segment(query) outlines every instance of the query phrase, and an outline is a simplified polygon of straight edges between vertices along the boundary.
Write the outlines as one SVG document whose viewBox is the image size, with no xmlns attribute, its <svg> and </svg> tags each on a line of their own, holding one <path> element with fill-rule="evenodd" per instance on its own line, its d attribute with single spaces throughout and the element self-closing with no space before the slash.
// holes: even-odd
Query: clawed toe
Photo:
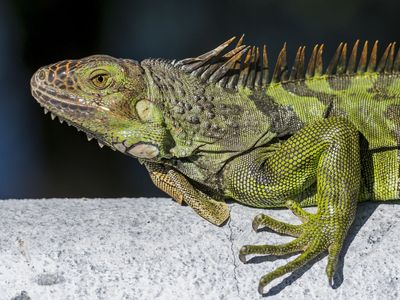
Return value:
<svg viewBox="0 0 400 300">
<path fill-rule="evenodd" d="M 263 293 L 263 292 L 265 285 L 262 285 L 260 281 L 258 288 L 258 293 L 262 295 Z"/>
<path fill-rule="evenodd" d="M 328 262 L 326 270 L 329 282 L 332 286 L 333 282 L 333 277 L 345 234 L 340 228 L 336 228 L 337 231 L 331 229 L 331 224 L 329 219 L 319 214 L 311 214 L 306 212 L 296 204 L 288 203 L 292 210 L 302 219 L 304 223 L 300 225 L 294 225 L 275 220 L 268 216 L 261 214 L 256 216 L 253 221 L 252 226 L 256 232 L 261 224 L 277 232 L 291 235 L 297 237 L 293 240 L 285 244 L 275 245 L 245 245 L 240 249 L 239 258 L 243 263 L 247 263 L 246 255 L 253 254 L 263 254 L 280 256 L 303 251 L 302 253 L 292 261 L 283 266 L 279 267 L 261 278 L 259 284 L 258 291 L 262 294 L 265 286 L 275 279 L 299 268 L 314 258 L 321 253 L 328 250 Z"/>
<path fill-rule="evenodd" d="M 246 256 L 248 250 L 247 250 L 246 246 L 244 246 L 240 249 L 239 254 L 239 258 L 242 263 L 247 263 Z"/>
<path fill-rule="evenodd" d="M 252 227 L 255 232 L 258 232 L 258 230 L 262 225 L 278 233 L 287 235 L 295 237 L 299 237 L 302 233 L 303 231 L 301 226 L 299 225 L 295 225 L 276 220 L 268 216 L 263 214 L 259 214 L 254 218 L 252 223 Z"/>
</svg>

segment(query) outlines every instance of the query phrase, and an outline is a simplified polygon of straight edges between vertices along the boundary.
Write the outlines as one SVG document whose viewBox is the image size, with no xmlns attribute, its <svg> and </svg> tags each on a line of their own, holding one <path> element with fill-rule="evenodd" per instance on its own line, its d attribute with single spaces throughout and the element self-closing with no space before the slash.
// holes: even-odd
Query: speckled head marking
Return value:
<svg viewBox="0 0 400 300">
<path fill-rule="evenodd" d="M 156 159 L 164 155 L 169 144 L 168 139 L 168 133 L 163 123 L 162 114 L 157 105 L 147 99 L 147 86 L 143 75 L 144 71 L 138 62 L 126 59 L 119 59 L 102 55 L 96 55 L 77 60 L 66 60 L 40 68 L 31 78 L 31 88 L 32 94 L 46 112 L 50 111 L 53 118 L 57 117 L 62 121 L 66 121 L 76 127 L 85 131 L 90 139 L 94 136 L 101 144 L 105 144 L 126 154 L 148 159 Z"/>
</svg>

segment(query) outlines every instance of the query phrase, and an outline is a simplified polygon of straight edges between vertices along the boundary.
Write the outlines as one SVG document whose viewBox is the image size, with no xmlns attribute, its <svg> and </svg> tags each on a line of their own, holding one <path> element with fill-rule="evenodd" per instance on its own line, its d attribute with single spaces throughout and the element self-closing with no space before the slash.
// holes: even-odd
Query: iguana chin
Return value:
<svg viewBox="0 0 400 300">
<path fill-rule="evenodd" d="M 328 252 L 327 275 L 331 283 L 342 245 L 355 216 L 357 202 L 367 200 L 384 201 L 399 198 L 400 88 L 400 52 L 395 56 L 395 43 L 390 44 L 377 62 L 377 43 L 369 50 L 368 42 L 364 43 L 360 53 L 358 40 L 348 56 L 346 43 L 340 44 L 328 67 L 324 71 L 322 59 L 324 45 L 316 45 L 306 65 L 305 47 L 299 47 L 290 73 L 286 61 L 286 45 L 282 48 L 270 77 L 266 47 L 260 48 L 243 45 L 243 37 L 234 45 L 234 37 L 213 50 L 197 57 L 174 61 L 159 59 L 147 59 L 141 62 L 98 55 L 76 60 L 65 60 L 39 69 L 33 76 L 31 82 L 32 94 L 45 110 L 83 131 L 91 138 L 125 154 L 138 158 L 147 168 L 154 183 L 180 203 L 186 202 L 200 215 L 214 224 L 221 225 L 229 218 L 229 210 L 223 199 L 233 199 L 246 205 L 264 208 L 287 207 L 303 221 L 301 225 L 287 224 L 262 214 L 255 217 L 253 224 L 254 229 L 264 226 L 278 232 L 296 237 L 288 243 L 279 245 L 246 245 L 240 249 L 240 258 L 244 263 L 248 254 L 284 255 L 297 252 L 302 253 L 293 260 L 262 277 L 259 284 L 259 292 L 274 279 L 298 268 L 323 252 Z M 317 204 L 317 212 L 311 215 L 301 207 Z"/>
</svg>

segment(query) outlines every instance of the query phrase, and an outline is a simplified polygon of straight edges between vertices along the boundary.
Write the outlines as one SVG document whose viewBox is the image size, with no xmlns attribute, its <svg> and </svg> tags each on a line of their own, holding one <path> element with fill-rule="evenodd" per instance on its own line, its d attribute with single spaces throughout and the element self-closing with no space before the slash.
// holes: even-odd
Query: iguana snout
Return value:
<svg viewBox="0 0 400 300">
<path fill-rule="evenodd" d="M 56 115 L 66 119 L 89 111 L 98 110 L 113 111 L 114 113 L 124 115 L 132 113 L 127 109 L 123 109 L 124 106 L 129 104 L 133 97 L 138 96 L 145 92 L 145 85 L 141 75 L 143 71 L 138 63 L 131 60 L 117 59 L 109 56 L 101 55 L 96 55 L 76 60 L 65 60 L 41 68 L 32 76 L 31 83 L 32 94 L 41 105 L 50 110 Z M 132 72 L 137 72 L 136 77 L 132 78 Z"/>
</svg>

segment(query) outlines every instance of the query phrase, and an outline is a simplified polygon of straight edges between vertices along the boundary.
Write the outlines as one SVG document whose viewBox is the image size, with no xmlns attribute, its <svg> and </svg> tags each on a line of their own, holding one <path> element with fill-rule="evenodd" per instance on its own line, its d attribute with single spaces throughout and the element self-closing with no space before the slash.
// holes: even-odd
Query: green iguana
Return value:
<svg viewBox="0 0 400 300">
<path fill-rule="evenodd" d="M 349 56 L 347 43 L 340 44 L 327 68 L 323 68 L 323 44 L 315 46 L 306 64 L 305 46 L 298 49 L 292 68 L 288 71 L 285 44 L 278 57 L 270 77 L 266 47 L 244 46 L 242 37 L 236 41 L 232 38 L 214 49 L 197 57 L 180 60 L 147 59 L 140 62 L 98 55 L 76 60 L 65 60 L 39 69 L 33 76 L 31 82 L 32 94 L 46 111 L 85 132 L 89 139 L 94 138 L 113 149 L 138 159 L 146 166 L 154 183 L 178 202 L 188 204 L 202 217 L 217 225 L 223 224 L 229 217 L 229 211 L 224 199 L 232 199 L 246 205 L 263 208 L 287 207 L 303 221 L 301 225 L 287 224 L 263 214 L 256 216 L 253 222 L 254 231 L 263 225 L 277 232 L 295 237 L 291 242 L 279 245 L 245 245 L 240 250 L 240 258 L 244 263 L 248 254 L 284 255 L 301 252 L 295 259 L 262 277 L 259 284 L 259 292 L 274 279 L 295 270 L 323 252 L 328 252 L 327 275 L 331 283 L 340 252 L 348 230 L 355 217 L 357 202 L 366 200 L 383 201 L 399 198 L 400 188 L 400 50 L 395 56 L 395 43 L 391 43 L 377 61 L 377 42 L 369 49 L 367 41 L 358 52 L 359 40 L 354 45 Z M 317 204 L 317 212 L 313 214 L 305 211 L 302 207 Z"/>
</svg>

